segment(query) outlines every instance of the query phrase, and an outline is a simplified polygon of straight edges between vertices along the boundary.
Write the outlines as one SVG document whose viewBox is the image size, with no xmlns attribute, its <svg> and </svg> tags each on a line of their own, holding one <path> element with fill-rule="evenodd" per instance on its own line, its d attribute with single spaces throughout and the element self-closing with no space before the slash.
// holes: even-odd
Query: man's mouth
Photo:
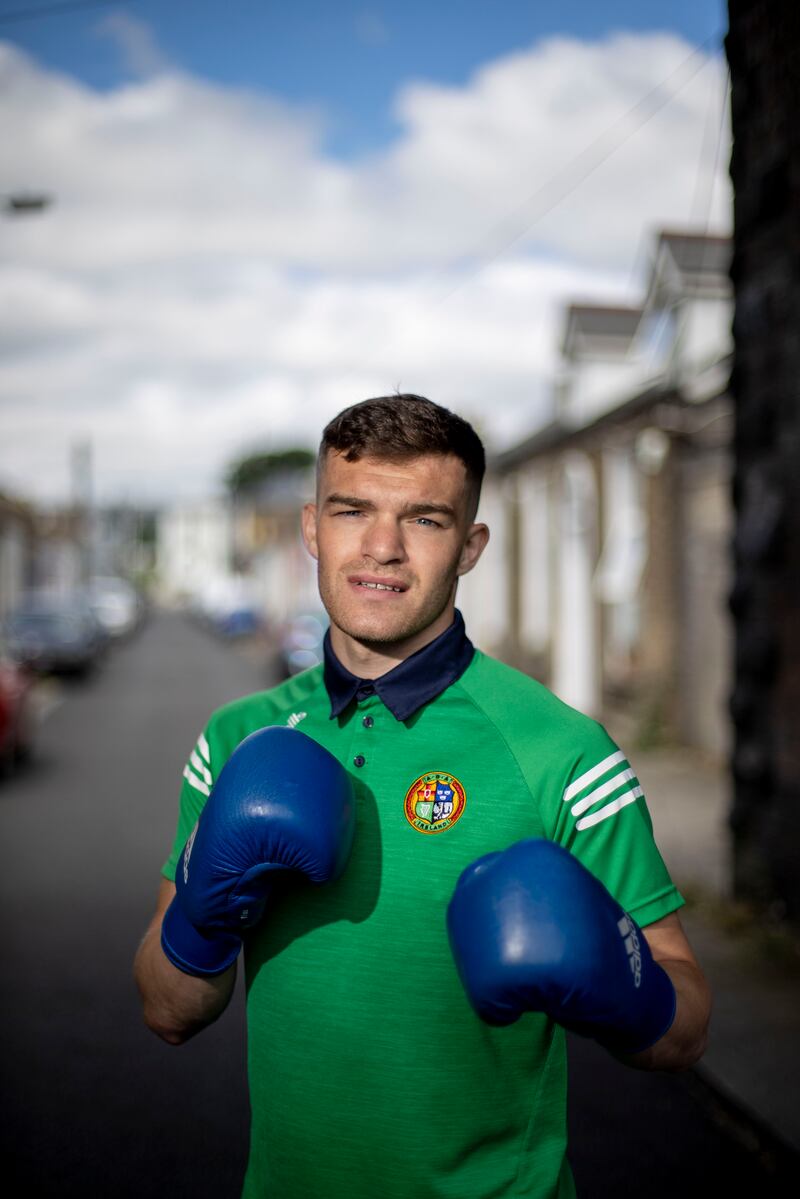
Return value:
<svg viewBox="0 0 800 1199">
<path fill-rule="evenodd" d="M 408 588 L 408 584 L 396 578 L 381 579 L 374 577 L 354 575 L 349 577 L 349 583 L 358 588 L 376 592 L 403 594 Z"/>
</svg>

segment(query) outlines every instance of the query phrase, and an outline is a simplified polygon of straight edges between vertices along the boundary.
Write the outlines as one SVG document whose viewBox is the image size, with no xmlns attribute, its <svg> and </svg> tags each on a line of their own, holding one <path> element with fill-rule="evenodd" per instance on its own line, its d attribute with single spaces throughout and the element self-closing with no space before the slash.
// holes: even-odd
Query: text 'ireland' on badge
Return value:
<svg viewBox="0 0 800 1199">
<path fill-rule="evenodd" d="M 410 786 L 405 796 L 404 809 L 407 820 L 418 831 L 425 834 L 441 833 L 452 827 L 462 815 L 466 804 L 466 792 L 460 781 L 450 773 L 442 771 L 431 771 L 417 778 Z"/>
</svg>

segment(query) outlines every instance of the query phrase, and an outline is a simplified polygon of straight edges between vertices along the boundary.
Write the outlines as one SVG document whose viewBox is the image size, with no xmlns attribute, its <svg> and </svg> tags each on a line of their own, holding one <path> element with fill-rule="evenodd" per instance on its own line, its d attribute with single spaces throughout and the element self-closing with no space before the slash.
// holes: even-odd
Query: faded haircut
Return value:
<svg viewBox="0 0 800 1199">
<path fill-rule="evenodd" d="M 348 463 L 367 456 L 390 461 L 398 461 L 430 454 L 454 455 L 464 464 L 470 496 L 469 519 L 473 520 L 477 510 L 485 467 L 485 452 L 481 440 L 468 422 L 454 413 L 422 396 L 411 394 L 397 394 L 368 399 L 348 407 L 331 420 L 323 431 L 317 462 L 318 475 L 329 451 L 340 453 Z"/>
</svg>

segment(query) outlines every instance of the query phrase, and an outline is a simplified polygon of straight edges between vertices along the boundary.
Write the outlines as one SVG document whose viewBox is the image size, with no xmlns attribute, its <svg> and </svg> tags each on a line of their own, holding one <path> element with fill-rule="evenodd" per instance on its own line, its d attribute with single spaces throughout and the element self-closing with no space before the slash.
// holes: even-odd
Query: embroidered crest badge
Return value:
<svg viewBox="0 0 800 1199">
<path fill-rule="evenodd" d="M 417 831 L 427 834 L 440 833 L 452 827 L 462 815 L 466 804 L 466 792 L 460 781 L 451 774 L 441 771 L 432 771 L 421 776 L 412 783 L 405 796 L 404 809 L 407 820 Z"/>
</svg>

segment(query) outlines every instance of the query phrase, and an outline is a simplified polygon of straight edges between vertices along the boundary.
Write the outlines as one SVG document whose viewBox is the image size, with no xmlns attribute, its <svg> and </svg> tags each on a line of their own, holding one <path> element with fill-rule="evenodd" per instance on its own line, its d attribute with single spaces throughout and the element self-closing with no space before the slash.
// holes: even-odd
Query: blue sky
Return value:
<svg viewBox="0 0 800 1199">
<path fill-rule="evenodd" d="M 361 3 L 147 0 L 56 9 L 57 0 L 30 0 L 23 11 L 52 10 L 31 20 L 2 22 L 22 0 L 0 0 L 0 191 L 44 191 L 55 202 L 40 216 L 0 222 L 0 491 L 60 500 L 68 494 L 70 446 L 92 437 L 98 497 L 167 501 L 213 494 L 233 459 L 255 449 L 316 443 L 321 426 L 348 402 L 397 389 L 427 394 L 476 422 L 491 449 L 504 448 L 552 418 L 564 314 L 570 302 L 639 303 L 656 232 L 664 227 L 724 231 L 730 226 L 726 68 L 720 45 L 726 14 L 719 0 L 595 3 L 443 2 Z"/>
<path fill-rule="evenodd" d="M 392 3 L 352 3 L 347 0 L 132 0 L 128 4 L 100 3 L 59 11 L 47 0 L 6 0 L 0 7 L 0 34 L 51 67 L 68 72 L 97 89 L 111 89 L 141 73 L 147 46 L 122 48 L 118 38 L 109 35 L 108 18 L 126 14 L 149 27 L 153 34 L 152 55 L 161 55 L 174 67 L 221 84 L 265 91 L 324 112 L 324 149 L 342 158 L 371 151 L 397 134 L 392 99 L 400 85 L 416 79 L 460 86 L 480 65 L 548 37 L 571 36 L 593 41 L 619 30 L 635 32 L 670 30 L 696 46 L 725 32 L 726 14 L 724 0 L 552 0 L 546 3 L 524 0 L 404 0 Z M 3 23 L 3 15 L 27 11 L 28 19 Z"/>
</svg>

